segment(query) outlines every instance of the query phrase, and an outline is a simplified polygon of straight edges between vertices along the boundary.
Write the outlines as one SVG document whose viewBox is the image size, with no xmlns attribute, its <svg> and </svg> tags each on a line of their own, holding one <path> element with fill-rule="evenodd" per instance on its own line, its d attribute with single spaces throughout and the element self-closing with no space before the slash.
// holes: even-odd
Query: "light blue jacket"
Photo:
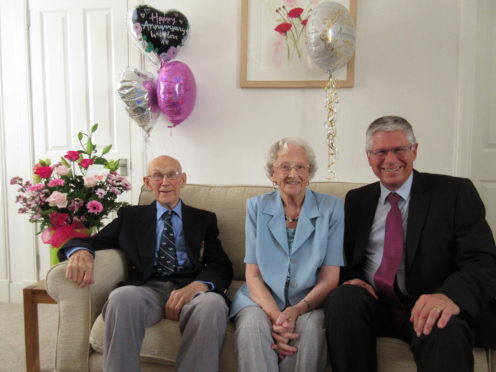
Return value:
<svg viewBox="0 0 496 372">
<path fill-rule="evenodd" d="M 342 200 L 332 196 L 315 192 L 307 189 L 305 193 L 304 203 L 299 215 L 296 231 L 291 251 L 289 251 L 283 205 L 279 192 L 276 191 L 251 198 L 247 200 L 245 256 L 244 263 L 258 264 L 263 280 L 270 289 L 279 309 L 283 310 L 285 303 L 284 291 L 288 270 L 291 274 L 288 294 L 289 302 L 294 305 L 304 298 L 317 283 L 318 269 L 322 266 L 344 266 L 343 247 L 344 213 Z M 258 306 L 251 300 L 248 288 L 245 284 L 238 291 L 235 296 L 231 307 L 230 316 L 234 316 L 242 309 L 247 306 Z"/>
</svg>

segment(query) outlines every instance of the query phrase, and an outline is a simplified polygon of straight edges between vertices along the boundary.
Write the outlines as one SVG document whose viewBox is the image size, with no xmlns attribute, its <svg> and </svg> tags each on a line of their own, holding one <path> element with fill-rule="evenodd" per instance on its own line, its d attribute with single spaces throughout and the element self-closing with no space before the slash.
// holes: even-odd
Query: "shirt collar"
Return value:
<svg viewBox="0 0 496 372">
<path fill-rule="evenodd" d="M 395 190 L 394 192 L 401 196 L 401 197 L 404 201 L 408 201 L 409 199 L 412 184 L 413 178 L 413 171 L 408 178 L 399 189 Z M 391 191 L 385 187 L 381 182 L 380 184 L 381 193 L 380 198 L 380 202 L 381 204 L 385 204 L 385 200 Z"/>
<path fill-rule="evenodd" d="M 161 218 L 164 213 L 171 210 L 161 205 L 158 201 L 156 201 L 157 219 L 158 220 Z M 180 199 L 176 206 L 172 209 L 172 211 L 182 219 L 182 202 Z"/>
</svg>

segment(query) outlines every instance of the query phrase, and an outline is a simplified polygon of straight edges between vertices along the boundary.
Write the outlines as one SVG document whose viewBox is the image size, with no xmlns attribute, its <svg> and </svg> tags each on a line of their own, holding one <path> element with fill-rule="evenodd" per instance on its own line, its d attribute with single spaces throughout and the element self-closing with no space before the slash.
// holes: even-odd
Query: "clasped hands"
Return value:
<svg viewBox="0 0 496 372">
<path fill-rule="evenodd" d="M 452 316 L 460 314 L 460 309 L 458 305 L 445 295 L 440 293 L 429 294 L 421 295 L 415 304 L 411 312 L 409 321 L 412 322 L 414 330 L 418 338 L 422 335 L 429 335 L 435 325 L 439 328 L 444 328 L 448 323 Z M 345 285 L 356 285 L 360 286 L 369 292 L 374 298 L 378 299 L 375 289 L 369 284 L 360 279 L 356 278 L 343 283 Z"/>
<path fill-rule="evenodd" d="M 296 321 L 299 315 L 298 311 L 293 307 L 289 306 L 283 311 L 275 314 L 271 316 L 272 326 L 272 336 L 274 340 L 274 344 L 272 344 L 272 349 L 277 352 L 280 359 L 284 359 L 284 357 L 293 355 L 297 352 L 297 348 L 288 344 L 293 340 L 297 339 L 299 336 L 294 330 L 296 325 Z"/>
</svg>

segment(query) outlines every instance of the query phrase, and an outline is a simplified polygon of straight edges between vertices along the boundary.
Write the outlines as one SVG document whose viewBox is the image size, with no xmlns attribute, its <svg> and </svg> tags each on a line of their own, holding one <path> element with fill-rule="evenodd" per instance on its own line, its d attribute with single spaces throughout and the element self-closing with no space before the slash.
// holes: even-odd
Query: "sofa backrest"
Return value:
<svg viewBox="0 0 496 372">
<path fill-rule="evenodd" d="M 232 261 L 234 270 L 234 280 L 244 280 L 244 242 L 245 238 L 244 229 L 244 225 L 246 209 L 246 200 L 253 196 L 273 191 L 272 187 L 265 186 L 231 185 L 208 185 L 188 184 L 181 192 L 181 198 L 187 204 L 194 207 L 211 211 L 217 214 L 219 232 L 219 236 L 224 249 Z M 312 182 L 309 189 L 336 196 L 343 199 L 347 192 L 352 189 L 362 186 L 362 183 L 336 182 Z M 139 204 L 150 204 L 154 199 L 153 194 L 143 186 L 139 198 Z"/>
</svg>

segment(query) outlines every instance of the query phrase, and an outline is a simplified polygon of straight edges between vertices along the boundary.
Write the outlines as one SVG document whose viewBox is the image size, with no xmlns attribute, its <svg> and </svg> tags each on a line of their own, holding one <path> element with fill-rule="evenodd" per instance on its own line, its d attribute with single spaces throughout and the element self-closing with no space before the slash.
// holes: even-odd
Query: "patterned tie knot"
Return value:
<svg viewBox="0 0 496 372">
<path fill-rule="evenodd" d="M 391 192 L 386 198 L 388 202 L 392 205 L 397 205 L 401 198 L 401 196 L 399 194 Z"/>
<path fill-rule="evenodd" d="M 167 211 L 163 213 L 162 217 L 164 220 L 165 221 L 170 223 L 172 215 L 175 212 L 171 211 Z"/>
</svg>

